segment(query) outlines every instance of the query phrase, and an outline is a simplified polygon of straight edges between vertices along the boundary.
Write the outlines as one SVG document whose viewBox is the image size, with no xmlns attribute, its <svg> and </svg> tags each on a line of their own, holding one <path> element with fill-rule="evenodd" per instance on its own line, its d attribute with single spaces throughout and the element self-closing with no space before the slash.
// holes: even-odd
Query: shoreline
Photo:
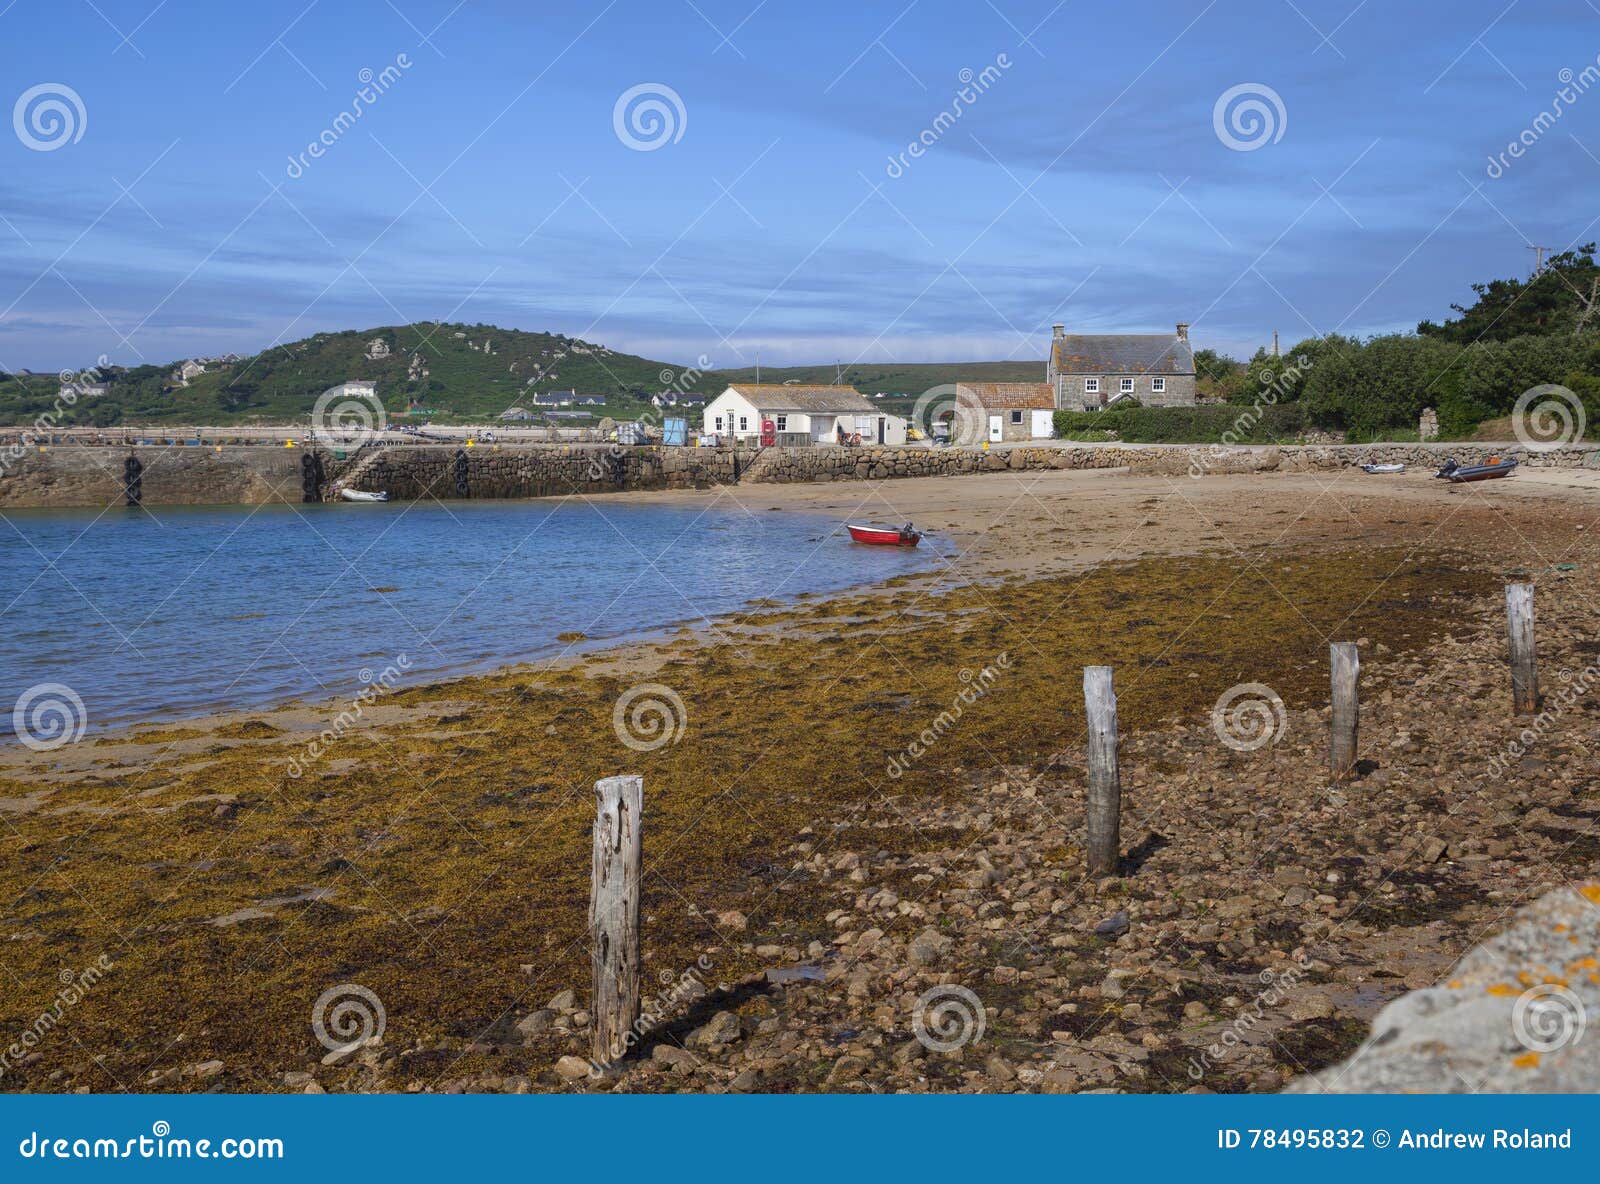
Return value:
<svg viewBox="0 0 1600 1184">
<path fill-rule="evenodd" d="M 901 446 L 758 448 L 747 443 L 710 449 L 645 445 L 486 443 L 468 448 L 440 442 L 339 450 L 259 445 L 199 446 L 169 439 L 140 445 L 50 444 L 26 453 L 0 475 L 0 507 L 74 507 L 295 504 L 324 501 L 336 484 L 351 482 L 388 492 L 397 502 L 436 499 L 440 493 L 468 499 L 509 500 L 574 496 L 607 498 L 624 491 L 897 481 L 943 476 L 975 477 L 1001 472 L 1081 471 L 1130 468 L 1135 472 L 1197 477 L 1234 473 L 1336 473 L 1370 462 L 1406 464 L 1414 470 L 1433 470 L 1449 455 L 1471 463 L 1494 457 L 1516 457 L 1525 472 L 1537 470 L 1600 471 L 1600 444 L 1527 447 L 1520 443 L 1190 444 L 1079 441 L 1055 438 L 972 447 Z"/>
<path fill-rule="evenodd" d="M 75 1035 L 102 1063 L 65 1041 L 7 1085 L 49 1089 L 566 1089 L 553 1064 L 583 1048 L 588 956 L 582 940 L 593 779 L 626 771 L 646 776 L 646 981 L 709 960 L 726 984 L 657 1033 L 615 1088 L 952 1089 L 1186 1088 L 1184 1057 L 1252 976 L 1308 948 L 1308 1009 L 1274 1029 L 1311 1069 L 1344 1055 L 1353 1024 L 1390 995 L 1372 967 L 1398 966 L 1406 983 L 1436 973 L 1441 934 L 1468 930 L 1516 880 L 1505 841 L 1473 811 L 1450 821 L 1456 861 L 1395 882 L 1390 858 L 1444 819 L 1436 766 L 1481 782 L 1478 758 L 1447 751 L 1496 743 L 1502 687 L 1496 593 L 1506 562 L 1537 564 L 1581 543 L 1582 570 L 1541 583 L 1541 658 L 1564 664 L 1583 628 L 1572 594 L 1593 588 L 1595 549 L 1582 532 L 1600 497 L 1558 488 L 1527 497 L 1402 481 L 1374 485 L 1277 476 L 1176 483 L 1161 477 L 1069 474 L 894 485 L 917 496 L 886 504 L 962 529 L 963 558 L 940 587 L 886 586 L 731 616 L 724 639 L 664 639 L 639 669 L 590 655 L 565 668 L 511 670 L 395 690 L 299 779 L 284 770 L 316 723 L 258 712 L 149 739 L 140 752 L 81 743 L 90 764 L 52 780 L 53 752 L 0 769 L 0 796 L 19 845 L 4 869 L 14 961 L 25 983 L 111 944 L 119 969 L 74 1013 Z M 1126 878 L 1110 886 L 1082 879 L 1079 667 L 1101 661 L 1117 667 L 1124 745 Z M 1324 764 L 1325 634 L 1337 631 L 1364 645 L 1363 737 L 1378 768 L 1341 804 L 1308 805 L 1307 825 L 1283 829 Z M 993 1010 L 990 1043 L 974 1058 L 912 1055 L 904 998 L 943 982 L 967 983 Z M 361 982 L 388 1008 L 387 1042 L 330 1066 L 306 1026 L 312 1001 L 334 982 Z M 1220 748 L 1206 715 L 1221 690 L 1243 680 L 1269 683 L 1285 700 L 1290 740 L 1255 755 Z M 641 750 L 622 743 L 613 708 L 646 677 L 677 694 L 686 711 L 682 742 Z M 963 721 L 898 779 L 887 766 L 997 653 L 1017 659 Z M 1229 1063 L 1209 1088 L 1255 1088 L 1282 1079 L 1269 1045 Z M 824 981 L 741 988 L 765 970 L 814 964 Z M 844 498 L 843 488 L 787 487 L 794 506 Z M 1132 917 L 1127 935 L 1104 939 L 1092 929 L 1120 909 Z M 1299 852 L 1256 872 L 1267 843 Z M 1384 809 L 1401 810 L 1402 830 L 1385 832 Z M 1276 929 L 1286 910 L 1310 929 Z M 1312 888 L 1330 868 L 1345 886 Z M 26 1021 L 20 996 L 4 1018 Z"/>
<path fill-rule="evenodd" d="M 915 478 L 874 484 L 867 496 L 854 498 L 855 486 L 825 483 L 626 491 L 606 496 L 624 504 L 678 506 L 705 510 L 730 502 L 749 514 L 801 511 L 839 527 L 864 507 L 882 507 L 886 518 L 910 517 L 921 528 L 954 541 L 961 572 L 947 566 L 867 580 L 830 591 L 771 594 L 749 600 L 733 612 L 740 624 L 715 628 L 736 637 L 765 630 L 764 616 L 779 622 L 790 613 L 830 601 L 916 586 L 922 596 L 936 595 L 973 580 L 987 582 L 1084 572 L 1106 563 L 1154 557 L 1174 558 L 1224 552 L 1233 544 L 1219 515 L 1209 536 L 1145 530 L 1150 501 L 1175 498 L 1187 506 L 1226 502 L 1241 494 L 1286 496 L 1327 489 L 1326 483 L 1304 475 L 1255 473 L 1210 476 L 1198 483 L 1161 475 L 1134 475 L 1124 468 Z M 685 616 L 640 631 L 548 643 L 560 651 L 522 659 L 418 673 L 402 689 L 565 671 L 585 666 L 637 676 L 667 660 L 673 646 L 696 634 L 696 618 Z M 350 695 L 293 694 L 258 704 L 124 719 L 87 731 L 81 745 L 110 747 L 140 732 L 214 729 L 277 716 L 287 731 L 315 731 L 314 721 L 338 715 L 362 689 L 354 686 Z M 1009 528 L 988 516 L 1015 504 L 1039 505 L 1042 499 L 1066 500 L 1076 513 L 1097 515 L 1096 545 L 1038 550 L 1005 533 Z M 1600 472 L 1552 469 L 1518 474 L 1516 482 L 1495 483 L 1492 490 L 1516 504 L 1589 500 L 1600 510 Z M 1416 473 L 1378 478 L 1345 473 L 1344 496 L 1429 504 L 1469 493 L 1473 487 L 1453 487 Z M 18 740 L 0 741 L 0 774 L 39 763 Z M 1140 539 L 1137 552 L 1118 554 L 1136 531 Z"/>
</svg>

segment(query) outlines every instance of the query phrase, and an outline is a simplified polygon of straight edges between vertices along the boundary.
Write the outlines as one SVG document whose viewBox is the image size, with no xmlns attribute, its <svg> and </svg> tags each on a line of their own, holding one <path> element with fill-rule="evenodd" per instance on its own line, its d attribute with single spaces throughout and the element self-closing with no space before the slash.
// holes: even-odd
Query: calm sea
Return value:
<svg viewBox="0 0 1600 1184">
<path fill-rule="evenodd" d="M 0 741 L 13 739 L 13 706 L 40 683 L 63 683 L 84 701 L 90 727 L 347 694 L 405 654 L 411 664 L 403 683 L 561 653 L 564 633 L 619 639 L 683 621 L 709 633 L 712 621 L 754 599 L 830 591 L 936 565 L 940 548 L 928 540 L 914 551 L 853 545 L 832 518 L 809 514 L 679 506 L 530 501 L 287 507 L 163 507 L 150 511 L 8 511 L 0 515 Z"/>
</svg>

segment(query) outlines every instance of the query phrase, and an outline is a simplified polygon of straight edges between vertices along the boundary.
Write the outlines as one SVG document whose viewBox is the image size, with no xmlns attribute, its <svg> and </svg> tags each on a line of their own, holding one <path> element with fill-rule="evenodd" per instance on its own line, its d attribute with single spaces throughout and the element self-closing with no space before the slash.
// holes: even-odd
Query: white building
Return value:
<svg viewBox="0 0 1600 1184">
<path fill-rule="evenodd" d="M 348 381 L 330 388 L 324 393 L 324 397 L 335 398 L 376 398 L 376 392 L 375 381 Z"/>
<path fill-rule="evenodd" d="M 906 419 L 883 412 L 851 386 L 743 383 L 731 385 L 705 408 L 703 415 L 704 433 L 741 439 L 760 438 L 763 421 L 771 421 L 781 444 L 830 444 L 839 442 L 839 432 L 859 436 L 862 444 L 903 445 L 906 441 Z"/>
</svg>

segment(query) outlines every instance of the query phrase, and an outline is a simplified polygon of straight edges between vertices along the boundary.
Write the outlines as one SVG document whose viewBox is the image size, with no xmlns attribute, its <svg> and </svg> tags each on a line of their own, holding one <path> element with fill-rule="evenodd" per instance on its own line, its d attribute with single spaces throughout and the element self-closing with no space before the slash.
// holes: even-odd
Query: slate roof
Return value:
<svg viewBox="0 0 1600 1184">
<path fill-rule="evenodd" d="M 1055 371 L 1065 374 L 1128 374 L 1191 375 L 1196 372 L 1190 341 L 1173 334 L 1081 335 L 1068 334 L 1052 341 Z"/>
<path fill-rule="evenodd" d="M 865 414 L 877 412 L 877 408 L 852 386 L 784 384 L 756 384 L 736 383 L 729 386 L 760 411 L 834 414 L 841 413 Z"/>
<path fill-rule="evenodd" d="M 969 398 L 986 409 L 1055 409 L 1054 388 L 1048 383 L 1033 383 L 1017 382 L 1007 383 L 957 383 L 957 399 Z"/>
</svg>

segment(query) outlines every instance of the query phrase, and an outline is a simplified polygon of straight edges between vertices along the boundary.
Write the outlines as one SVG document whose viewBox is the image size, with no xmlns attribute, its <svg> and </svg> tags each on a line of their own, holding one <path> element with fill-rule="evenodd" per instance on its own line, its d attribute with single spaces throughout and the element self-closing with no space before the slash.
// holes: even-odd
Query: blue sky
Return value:
<svg viewBox="0 0 1600 1184">
<path fill-rule="evenodd" d="M 258 349 L 318 331 L 438 318 L 561 331 L 662 360 L 728 366 L 858 360 L 1042 359 L 1052 321 L 1085 331 L 1157 331 L 1190 320 L 1196 343 L 1244 354 L 1269 338 L 1407 329 L 1470 296 L 1470 282 L 1529 270 L 1531 242 L 1562 249 L 1600 237 L 1600 90 L 1581 75 L 1600 55 L 1600 9 L 1582 0 L 1121 2 L 1018 0 L 833 4 L 711 0 L 534 5 L 472 0 L 324 0 L 222 5 L 176 0 L 0 0 L 0 98 L 14 120 L 0 129 L 0 367 L 46 369 Z M 615 129 L 619 97 L 643 85 L 663 100 L 669 135 L 651 151 L 629 147 Z M 391 79 L 344 129 L 364 76 L 388 68 Z M 1234 126 L 1228 115 L 1253 97 L 1263 122 Z M 1532 142 L 1495 170 L 1489 162 L 1526 131 Z M 1557 104 L 1564 69 L 1572 86 L 1558 119 L 1535 122 Z M 321 157 L 290 163 L 328 130 Z"/>
</svg>

